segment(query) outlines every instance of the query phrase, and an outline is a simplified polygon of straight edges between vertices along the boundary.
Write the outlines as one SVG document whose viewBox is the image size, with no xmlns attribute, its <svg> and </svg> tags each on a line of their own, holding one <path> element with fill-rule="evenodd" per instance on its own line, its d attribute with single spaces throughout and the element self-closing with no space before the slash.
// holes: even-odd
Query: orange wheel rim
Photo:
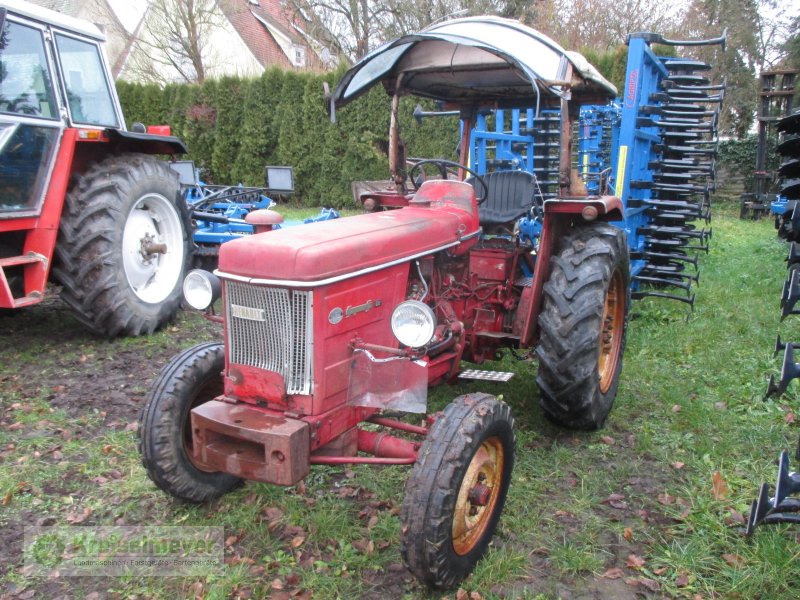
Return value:
<svg viewBox="0 0 800 600">
<path fill-rule="evenodd" d="M 619 270 L 615 270 L 613 274 L 605 300 L 603 313 L 598 366 L 600 381 L 600 389 L 602 393 L 607 393 L 611 387 L 619 362 L 625 323 L 625 307 L 626 291 L 622 275 Z"/>
<path fill-rule="evenodd" d="M 454 512 L 452 527 L 452 536 L 454 551 L 459 555 L 464 555 L 473 550 L 482 538 L 488 527 L 496 508 L 503 482 L 504 448 L 499 438 L 492 437 L 484 441 L 472 458 L 460 486 Z"/>
</svg>

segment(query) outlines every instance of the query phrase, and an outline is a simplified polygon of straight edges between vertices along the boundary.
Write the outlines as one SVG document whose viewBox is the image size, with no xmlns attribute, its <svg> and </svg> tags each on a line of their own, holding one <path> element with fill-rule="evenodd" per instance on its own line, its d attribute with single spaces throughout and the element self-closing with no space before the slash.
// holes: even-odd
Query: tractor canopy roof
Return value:
<svg viewBox="0 0 800 600">
<path fill-rule="evenodd" d="M 495 17 L 483 16 L 451 20 L 431 26 L 418 33 L 403 36 L 372 51 L 346 72 L 336 89 L 332 98 L 334 106 L 344 106 L 380 81 L 389 93 L 410 94 L 459 105 L 493 102 L 514 105 L 538 105 L 542 95 L 576 100 L 582 105 L 586 101 L 606 100 L 616 95 L 616 88 L 609 82 L 580 54 L 566 51 L 550 38 L 516 21 Z"/>
<path fill-rule="evenodd" d="M 9 13 L 18 14 L 39 22 L 44 25 L 53 25 L 73 32 L 77 34 L 89 37 L 99 41 L 105 41 L 105 36 L 97 26 L 85 20 L 77 19 L 61 13 L 21 0 L 2 0 L 2 7 L 7 9 Z"/>
</svg>

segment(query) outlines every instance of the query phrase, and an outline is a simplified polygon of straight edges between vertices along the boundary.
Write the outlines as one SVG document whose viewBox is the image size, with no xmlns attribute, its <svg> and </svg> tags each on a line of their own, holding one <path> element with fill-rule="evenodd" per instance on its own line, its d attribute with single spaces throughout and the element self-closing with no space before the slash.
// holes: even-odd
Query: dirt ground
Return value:
<svg viewBox="0 0 800 600">
<path fill-rule="evenodd" d="M 108 341 L 92 336 L 73 317 L 68 307 L 58 299 L 57 290 L 52 290 L 49 298 L 40 304 L 23 310 L 0 312 L 0 428 L 13 427 L 11 416 L 16 406 L 43 394 L 51 407 L 65 411 L 70 421 L 91 413 L 99 414 L 92 427 L 76 429 L 54 425 L 45 418 L 37 425 L 20 428 L 19 437 L 26 439 L 43 438 L 52 440 L 56 449 L 62 441 L 78 436 L 90 438 L 114 431 L 134 430 L 150 383 L 159 370 L 175 354 L 198 341 L 209 341 L 218 338 L 217 326 L 210 324 L 195 314 L 181 313 L 174 324 L 150 341 L 131 344 L 124 340 Z M 18 568 L 22 552 L 23 526 L 56 524 L 28 511 L 23 511 L 8 519 L 7 513 L 2 520 L 3 540 L 0 552 L 0 577 L 10 569 Z M 83 477 L 76 464 L 64 479 L 47 482 L 40 491 L 49 496 L 68 494 Z M 57 584 L 37 589 L 36 598 L 77 597 L 68 592 L 70 585 Z M 10 449 L 0 447 L 0 468 L 14 468 L 5 462 Z M 0 590 L 0 598 L 16 597 L 14 585 Z M 98 485 L 87 480 L 86 485 Z"/>
<path fill-rule="evenodd" d="M 100 340 L 86 332 L 59 300 L 54 297 L 41 305 L 0 317 L 0 337 L 3 341 L 0 363 L 6 363 L 0 373 L 0 396 L 2 400 L 2 427 L 12 427 L 12 408 L 7 399 L 12 395 L 17 405 L 44 392 L 50 405 L 76 419 L 89 413 L 99 414 L 94 426 L 71 431 L 66 427 L 29 426 L 20 429 L 19 436 L 48 436 L 56 442 L 75 436 L 100 436 L 112 431 L 134 430 L 150 383 L 159 370 L 176 353 L 195 343 L 219 339 L 218 327 L 205 321 L 197 314 L 180 314 L 176 323 L 147 341 Z M 596 576 L 576 582 L 554 577 L 545 588 L 549 594 L 566 599 L 637 598 L 654 596 L 646 584 L 640 585 L 616 575 L 609 577 Z M 72 578 L 69 582 L 47 579 L 33 589 L 8 582 L 0 592 L 0 597 L 19 598 L 68 598 L 96 594 L 92 598 L 121 597 L 105 592 L 105 583 L 96 579 Z M 0 576 L 20 567 L 24 525 L 54 525 L 28 510 L 3 517 L 3 547 L 0 553 Z M 421 597 L 422 593 L 400 563 L 369 575 L 369 588 L 381 591 L 361 596 L 367 598 Z M 56 497 L 71 494 L 77 485 L 98 485 L 80 472 L 77 464 L 65 481 L 50 481 L 40 489 L 43 494 Z M 642 555 L 647 550 L 633 542 L 619 544 L 609 538 L 608 550 L 621 565 L 629 555 Z M 531 597 L 525 581 L 516 580 L 507 586 L 497 586 L 490 592 L 497 597 Z M 629 482 L 629 490 L 645 497 L 654 497 L 662 482 L 650 478 Z M 547 578 L 548 558 L 532 549 L 528 558 L 534 570 Z M 562 432 L 551 437 L 542 436 L 536 445 L 569 444 L 571 437 Z M 581 528 L 581 522 L 565 511 L 559 518 L 565 528 Z M 94 515 L 83 524 L 108 524 L 101 515 Z M 0 447 L 0 468 L 14 468 L 4 463 L 9 450 Z M 600 506 L 601 511 L 615 512 L 613 506 Z M 660 518 L 656 511 L 647 516 L 654 521 Z M 120 476 L 111 471 L 103 477 Z M 565 486 L 576 484 L 566 480 Z"/>
</svg>

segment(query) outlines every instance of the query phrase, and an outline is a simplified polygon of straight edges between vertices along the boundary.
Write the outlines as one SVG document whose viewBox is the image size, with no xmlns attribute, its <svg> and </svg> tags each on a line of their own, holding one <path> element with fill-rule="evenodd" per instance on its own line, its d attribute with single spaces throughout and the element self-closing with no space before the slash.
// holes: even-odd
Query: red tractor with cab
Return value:
<svg viewBox="0 0 800 600">
<path fill-rule="evenodd" d="M 478 16 L 445 22 L 381 46 L 350 68 L 330 98 L 332 112 L 380 82 L 392 97 L 390 136 L 390 189 L 369 193 L 364 198 L 372 213 L 249 237 L 223 244 L 216 272 L 191 271 L 183 283 L 186 301 L 223 325 L 224 343 L 202 343 L 175 357 L 160 373 L 149 393 L 140 424 L 140 450 L 147 473 L 158 486 L 177 498 L 200 503 L 220 496 L 245 479 L 284 485 L 300 483 L 313 465 L 370 464 L 412 465 L 402 509 L 401 551 L 409 569 L 429 586 L 448 589 L 466 577 L 486 550 L 496 528 L 509 488 L 515 453 L 514 420 L 508 405 L 488 393 L 471 393 L 458 397 L 442 411 L 412 423 L 397 413 L 427 414 L 427 388 L 463 375 L 502 379 L 502 375 L 462 371 L 463 361 L 479 364 L 496 358 L 504 348 L 525 349 L 539 358 L 538 383 L 540 403 L 551 420 L 577 430 L 602 427 L 616 394 L 622 361 L 629 302 L 629 257 L 624 231 L 607 222 L 623 219 L 621 200 L 612 196 L 588 196 L 571 166 L 572 130 L 581 104 L 607 102 L 616 89 L 582 58 L 516 21 Z M 505 106 L 530 106 L 561 111 L 560 197 L 537 205 L 536 182 L 530 173 L 507 171 L 481 176 L 463 165 L 442 160 L 428 160 L 441 175 L 420 182 L 426 163 L 406 174 L 398 125 L 399 98 L 407 94 L 440 100 L 446 110 L 459 110 L 464 132 L 460 157 L 469 156 L 469 132 L 477 111 Z M 543 229 L 537 244 L 525 243 L 514 231 L 514 221 L 533 210 L 543 215 Z M 216 299 L 222 298 L 221 315 L 213 311 Z"/>
<path fill-rule="evenodd" d="M 191 258 L 190 222 L 186 203 L 182 200 L 177 174 L 153 155 L 186 153 L 186 146 L 165 127 L 149 128 L 134 123 L 133 131 L 127 131 L 115 89 L 102 50 L 103 35 L 96 26 L 20 0 L 1 0 L 0 5 L 0 310 L 15 309 L 42 302 L 50 276 L 62 286 L 61 295 L 80 321 L 97 334 L 109 337 L 148 334 L 174 318 L 181 300 L 181 284 Z"/>
</svg>

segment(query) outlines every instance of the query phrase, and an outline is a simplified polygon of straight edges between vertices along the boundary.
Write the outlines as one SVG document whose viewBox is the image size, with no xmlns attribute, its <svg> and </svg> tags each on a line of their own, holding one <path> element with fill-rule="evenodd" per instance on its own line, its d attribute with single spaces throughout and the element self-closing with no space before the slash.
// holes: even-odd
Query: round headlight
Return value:
<svg viewBox="0 0 800 600">
<path fill-rule="evenodd" d="M 204 310 L 213 304 L 221 296 L 221 283 L 218 277 L 213 274 L 201 269 L 194 269 L 187 274 L 183 283 L 183 294 L 186 301 L 192 308 L 199 310 Z"/>
<path fill-rule="evenodd" d="M 414 300 L 408 300 L 398 305 L 394 310 L 391 317 L 391 324 L 392 332 L 401 344 L 411 348 L 419 348 L 428 344 L 433 337 L 436 325 L 436 320 L 433 312 L 430 307 L 422 302 Z"/>
</svg>

